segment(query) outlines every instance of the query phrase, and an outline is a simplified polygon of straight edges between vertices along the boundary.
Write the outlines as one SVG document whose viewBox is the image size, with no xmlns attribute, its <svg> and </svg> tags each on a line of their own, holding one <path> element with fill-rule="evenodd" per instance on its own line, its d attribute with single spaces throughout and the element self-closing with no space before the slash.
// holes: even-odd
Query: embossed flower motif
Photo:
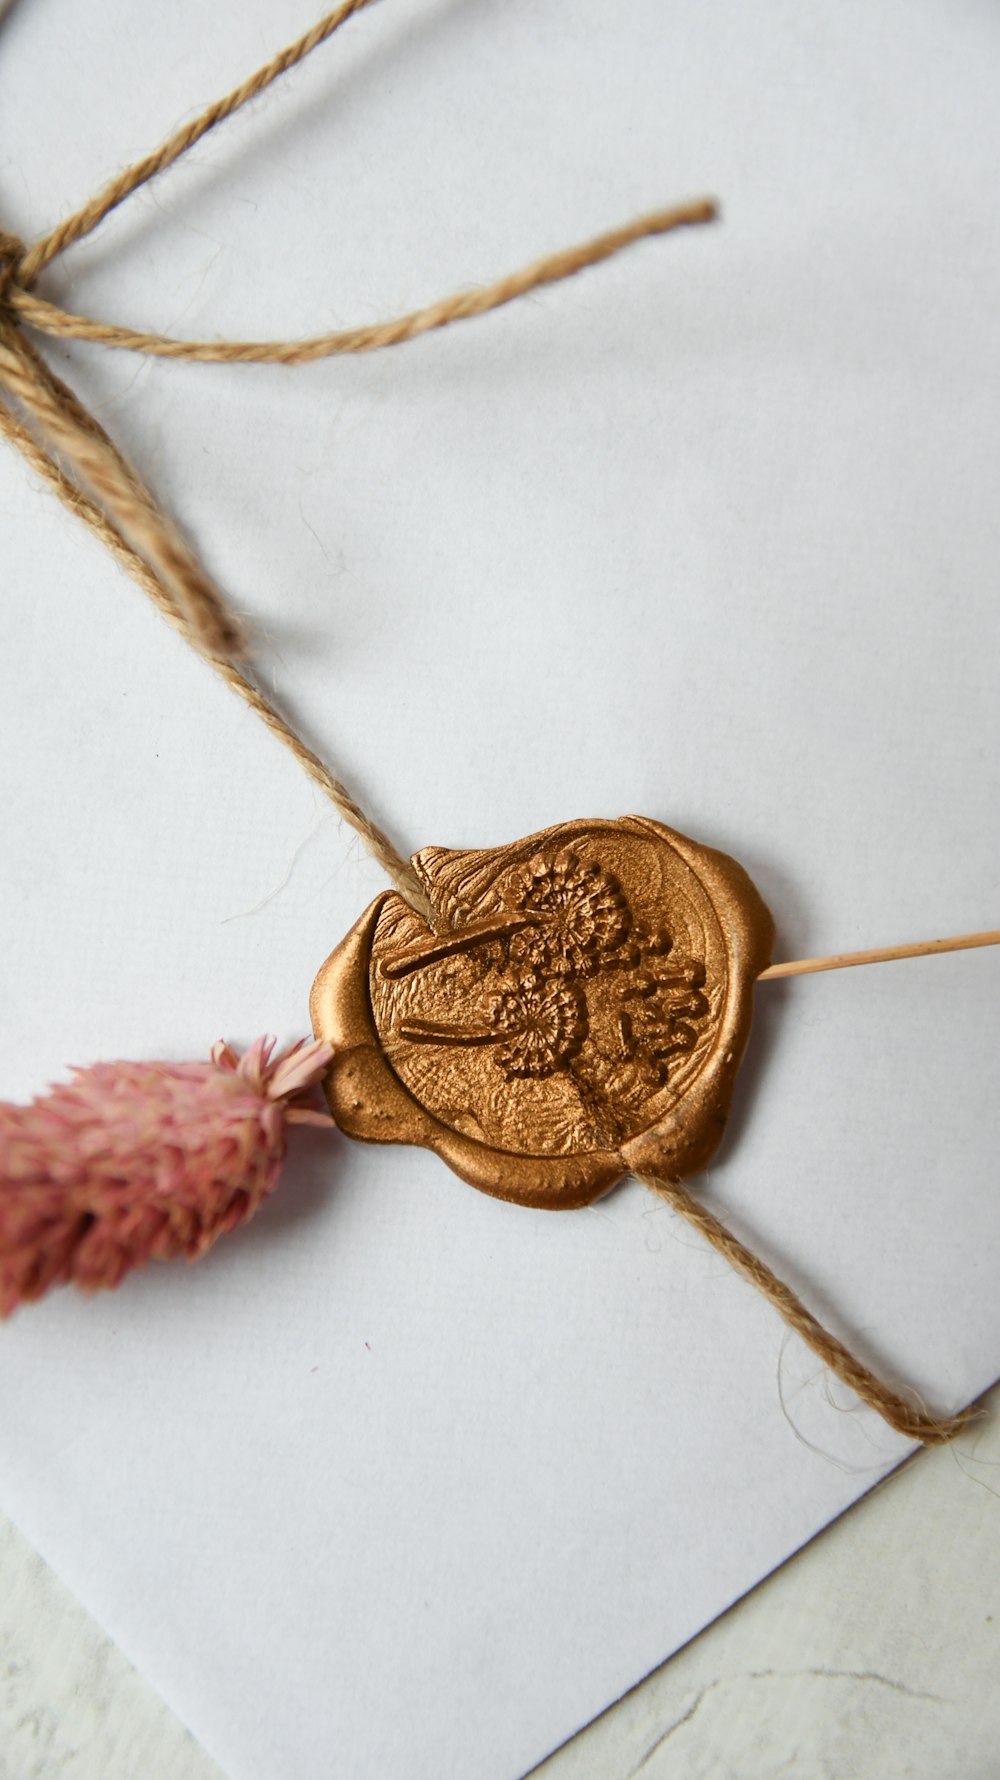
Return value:
<svg viewBox="0 0 1000 1780">
<path fill-rule="evenodd" d="M 567 849 L 561 850 L 551 862 L 538 855 L 518 867 L 505 888 L 504 897 L 509 906 L 531 919 L 528 925 L 510 938 L 510 960 L 536 971 L 590 975 L 600 967 L 605 956 L 621 943 L 630 928 L 630 910 L 616 878 L 594 861 L 586 862 Z"/>
<path fill-rule="evenodd" d="M 582 996 L 566 984 L 528 981 L 493 998 L 490 1009 L 492 1019 L 500 1030 L 508 1035 L 496 1056 L 507 1078 L 543 1078 L 553 1074 L 578 1047 L 586 1035 L 587 1025 L 585 1004 Z"/>
<path fill-rule="evenodd" d="M 669 1058 L 693 1050 L 710 1007 L 704 991 L 705 969 L 699 961 L 674 955 L 672 937 L 664 930 L 658 929 L 642 936 L 642 963 L 622 996 L 623 1022 L 627 1030 L 628 1048 L 654 1066 L 661 1080 L 666 1080 Z"/>
<path fill-rule="evenodd" d="M 651 820 L 628 817 L 616 823 L 570 823 L 521 843 L 489 850 L 429 851 L 417 864 L 436 904 L 438 882 L 464 900 L 424 930 L 400 898 L 388 892 L 373 903 L 321 970 L 311 997 L 315 1030 L 336 1047 L 326 1086 L 331 1107 L 343 1131 L 366 1141 L 418 1143 L 439 1155 L 474 1187 L 518 1203 L 551 1208 L 589 1203 L 634 1166 L 675 1179 L 704 1168 L 717 1143 L 749 1028 L 755 979 L 770 961 L 773 923 L 753 887 L 736 863 Z M 511 891 L 524 861 L 555 860 L 564 849 L 601 865 L 635 902 L 627 932 L 589 976 L 543 971 L 532 978 L 531 989 L 573 989 L 586 998 L 587 1036 L 548 1078 L 507 1078 L 496 1057 L 516 1036 L 490 1017 L 490 999 L 523 984 L 529 970 L 511 957 L 515 936 L 546 924 L 538 910 L 513 905 Z M 670 1013 L 697 1035 L 690 1050 L 670 1063 L 668 1092 L 662 1092 L 662 1069 L 637 1044 L 659 1051 L 681 1035 L 664 1027 L 665 1003 L 656 1000 L 656 989 L 667 990 Z M 652 930 L 660 925 L 675 938 L 672 948 L 660 951 Z M 703 960 L 704 982 L 688 973 L 695 959 Z M 447 967 L 474 954 L 476 968 Z M 682 979 L 672 986 L 658 980 L 673 973 Z"/>
</svg>

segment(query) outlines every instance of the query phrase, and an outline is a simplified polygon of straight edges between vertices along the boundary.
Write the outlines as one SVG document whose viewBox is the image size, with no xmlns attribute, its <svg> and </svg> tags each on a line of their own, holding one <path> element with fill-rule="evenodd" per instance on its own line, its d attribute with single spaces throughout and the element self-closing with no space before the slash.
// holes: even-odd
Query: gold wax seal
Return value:
<svg viewBox="0 0 1000 1780">
<path fill-rule="evenodd" d="M 769 963 L 774 923 L 751 881 L 737 862 L 647 818 L 562 824 L 510 846 L 478 852 L 426 848 L 412 860 L 435 914 L 433 928 L 394 891 L 379 896 L 321 968 L 310 1003 L 316 1035 L 336 1048 L 325 1086 L 332 1114 L 344 1132 L 362 1140 L 419 1144 L 434 1150 L 469 1183 L 498 1197 L 543 1208 L 589 1203 L 632 1169 L 675 1178 L 703 1167 L 721 1139 L 736 1072 L 750 1028 L 754 979 Z"/>
</svg>

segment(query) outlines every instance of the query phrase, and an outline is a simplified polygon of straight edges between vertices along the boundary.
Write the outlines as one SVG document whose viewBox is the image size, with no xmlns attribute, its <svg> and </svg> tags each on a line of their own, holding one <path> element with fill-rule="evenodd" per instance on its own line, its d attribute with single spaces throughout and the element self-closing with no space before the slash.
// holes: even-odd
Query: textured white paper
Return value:
<svg viewBox="0 0 1000 1780">
<path fill-rule="evenodd" d="M 406 844 L 496 845 L 560 819 L 644 811 L 738 856 L 774 910 L 784 957 L 998 924 L 1000 237 L 996 225 L 1000 20 L 974 0 L 784 5 L 386 0 L 46 274 L 44 292 L 85 312 L 189 335 L 294 335 L 398 312 L 674 198 L 717 191 L 725 224 L 643 247 L 571 285 L 396 352 L 293 371 L 152 364 L 87 348 L 54 354 L 186 527 L 258 635 L 261 669 L 321 751 Z M 636 1185 L 564 1218 L 480 1197 L 423 1152 L 363 1148 L 307 1133 L 271 1206 L 197 1268 L 154 1268 L 98 1302 L 60 1294 L 0 1330 L 0 1501 L 237 1780 L 512 1780 L 730 1603 L 875 1481 L 905 1450 L 874 1417 L 856 1412 L 762 1302 Z M 215 1038 L 302 1033 L 313 972 L 383 880 L 294 764 L 10 453 L 0 460 L 3 596 L 3 1094 L 29 1096 L 70 1060 L 202 1054 Z M 764 987 L 730 1132 L 704 1192 L 871 1362 L 947 1410 L 984 1388 L 1000 1370 L 997 1041 L 1000 956 L 982 952 Z M 0 219 L 36 233 L 311 20 L 303 0 L 137 5 L 39 0 L 11 9 L 0 30 Z"/>
</svg>

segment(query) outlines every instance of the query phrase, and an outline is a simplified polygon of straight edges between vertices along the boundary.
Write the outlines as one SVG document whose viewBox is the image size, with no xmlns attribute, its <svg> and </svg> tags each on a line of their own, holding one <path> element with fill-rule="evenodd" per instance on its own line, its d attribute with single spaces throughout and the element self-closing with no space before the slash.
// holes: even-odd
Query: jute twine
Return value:
<svg viewBox="0 0 1000 1780">
<path fill-rule="evenodd" d="M 248 664 L 245 633 L 189 543 L 91 412 L 40 355 L 25 331 L 188 362 L 305 364 L 322 358 L 400 345 L 461 320 L 471 319 L 594 266 L 641 240 L 714 220 L 718 208 L 709 197 L 654 211 L 578 245 L 552 253 L 481 289 L 458 293 L 389 320 L 294 341 L 188 341 L 131 329 L 69 312 L 35 293 L 36 280 L 57 257 L 89 234 L 124 200 L 179 159 L 203 137 L 302 61 L 373 0 L 345 0 L 246 80 L 178 130 L 29 248 L 20 237 L 0 231 L 0 429 L 72 512 L 85 522 L 167 619 L 284 744 L 360 838 L 402 894 L 428 918 L 432 913 L 411 864 L 260 689 Z M 882 1382 L 812 1316 L 794 1293 L 679 1182 L 644 1176 L 643 1180 L 758 1289 L 831 1371 L 901 1434 L 927 1445 L 948 1442 L 966 1425 L 972 1411 L 940 1419 Z M 761 979 L 1000 943 L 999 930 L 865 952 L 796 961 L 771 967 Z"/>
</svg>

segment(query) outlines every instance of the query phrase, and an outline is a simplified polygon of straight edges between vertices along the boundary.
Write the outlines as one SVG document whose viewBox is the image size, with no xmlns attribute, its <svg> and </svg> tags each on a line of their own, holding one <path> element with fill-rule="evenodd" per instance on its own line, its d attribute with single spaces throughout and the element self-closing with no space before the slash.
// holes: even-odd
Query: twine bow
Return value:
<svg viewBox="0 0 1000 1780">
<path fill-rule="evenodd" d="M 460 293 L 388 321 L 299 340 L 269 341 L 184 341 L 75 315 L 34 294 L 36 279 L 55 258 L 95 229 L 113 209 L 179 158 L 211 130 L 316 49 L 373 0 L 346 0 L 249 78 L 174 133 L 31 247 L 13 234 L 0 232 L 0 428 L 73 512 L 87 523 L 163 614 L 283 742 L 360 837 L 405 897 L 424 914 L 430 913 L 422 888 L 407 860 L 255 684 L 252 674 L 238 664 L 249 653 L 246 635 L 188 542 L 98 421 L 34 348 L 24 330 L 191 362 L 304 364 L 323 357 L 379 349 L 481 314 L 605 260 L 640 239 L 713 219 L 715 204 L 705 199 L 652 213 L 573 248 L 554 253 L 485 288 Z"/>
</svg>

